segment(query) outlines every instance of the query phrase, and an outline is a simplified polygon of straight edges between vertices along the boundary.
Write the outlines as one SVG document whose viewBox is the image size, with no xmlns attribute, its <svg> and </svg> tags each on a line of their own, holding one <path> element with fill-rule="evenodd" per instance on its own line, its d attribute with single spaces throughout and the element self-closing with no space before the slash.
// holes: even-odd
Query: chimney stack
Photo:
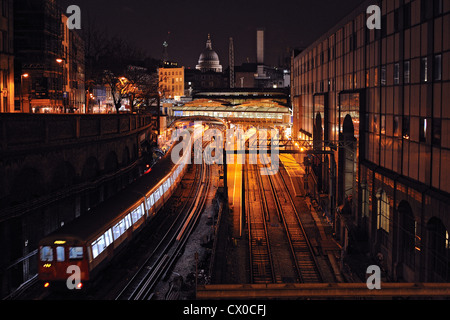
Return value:
<svg viewBox="0 0 450 320">
<path fill-rule="evenodd" d="M 264 64 L 264 32 L 265 32 L 263 28 L 259 28 L 258 30 L 257 28 L 257 64 Z"/>
</svg>

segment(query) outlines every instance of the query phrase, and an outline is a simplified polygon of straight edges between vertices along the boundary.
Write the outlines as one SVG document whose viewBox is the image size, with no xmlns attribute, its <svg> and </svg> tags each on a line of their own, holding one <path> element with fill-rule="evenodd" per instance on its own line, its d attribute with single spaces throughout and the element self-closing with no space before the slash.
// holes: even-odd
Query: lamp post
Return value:
<svg viewBox="0 0 450 320">
<path fill-rule="evenodd" d="M 65 83 L 64 78 L 64 64 L 63 64 L 65 60 L 64 58 L 56 58 L 56 63 L 60 65 L 61 67 L 61 90 L 62 96 L 61 96 L 63 104 L 63 113 L 66 113 L 66 106 L 64 102 Z M 58 90 L 55 90 L 55 95 L 57 91 Z M 56 98 L 59 96 L 57 95 L 55 98 Z"/>
<path fill-rule="evenodd" d="M 29 76 L 29 74 L 27 73 L 23 73 L 25 74 L 21 74 L 21 82 L 20 93 L 20 97 L 21 111 L 24 112 L 23 107 L 24 109 L 23 96 L 23 80 L 24 78 L 28 78 Z M 31 109 L 30 107 L 30 111 L 31 113 Z"/>
</svg>

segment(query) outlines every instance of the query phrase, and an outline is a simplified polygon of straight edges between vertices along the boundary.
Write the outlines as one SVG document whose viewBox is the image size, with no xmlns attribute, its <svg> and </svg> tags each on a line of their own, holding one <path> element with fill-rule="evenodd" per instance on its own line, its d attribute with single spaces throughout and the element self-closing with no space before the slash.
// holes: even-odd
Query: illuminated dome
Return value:
<svg viewBox="0 0 450 320">
<path fill-rule="evenodd" d="M 202 71 L 203 72 L 211 71 L 218 72 L 222 72 L 222 65 L 220 65 L 220 61 L 218 55 L 212 48 L 212 44 L 210 35 L 208 33 L 208 39 L 206 43 L 206 47 L 205 49 L 201 54 L 199 58 L 198 64 L 195 69 Z"/>
</svg>

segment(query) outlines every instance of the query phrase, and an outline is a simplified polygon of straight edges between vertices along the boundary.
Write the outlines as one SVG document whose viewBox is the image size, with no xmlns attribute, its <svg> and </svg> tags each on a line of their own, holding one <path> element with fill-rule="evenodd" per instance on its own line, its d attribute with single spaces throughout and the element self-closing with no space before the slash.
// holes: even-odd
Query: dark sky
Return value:
<svg viewBox="0 0 450 320">
<path fill-rule="evenodd" d="M 334 25 L 363 1 L 359 0 L 243 0 L 126 0 L 58 0 L 64 8 L 72 4 L 80 5 L 82 17 L 82 29 L 87 16 L 95 20 L 98 25 L 108 30 L 111 35 L 119 34 L 148 51 L 151 56 L 158 59 L 162 58 L 162 45 L 170 30 L 169 47 L 169 56 L 171 60 L 177 61 L 186 67 L 194 68 L 201 52 L 204 49 L 208 33 L 212 34 L 213 48 L 217 52 L 225 69 L 228 65 L 228 49 L 229 37 L 234 37 L 236 64 L 238 65 L 247 60 L 254 62 L 256 58 L 256 28 L 263 27 L 266 31 L 266 64 L 276 65 L 285 48 L 307 46 Z"/>
</svg>

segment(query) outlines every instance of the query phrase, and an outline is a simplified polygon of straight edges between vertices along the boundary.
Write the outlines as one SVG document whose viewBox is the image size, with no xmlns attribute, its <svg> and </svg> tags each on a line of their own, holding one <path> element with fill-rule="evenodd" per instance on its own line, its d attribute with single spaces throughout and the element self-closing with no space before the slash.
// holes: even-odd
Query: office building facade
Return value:
<svg viewBox="0 0 450 320">
<path fill-rule="evenodd" d="M 327 213 L 334 218 L 335 234 L 347 251 L 367 252 L 383 266 L 389 280 L 396 281 L 446 282 L 450 280 L 450 170 L 448 166 L 450 155 L 450 0 L 384 0 L 365 2 L 317 41 L 297 55 L 292 57 L 293 139 L 310 140 L 316 153 L 313 157 L 310 171 Z M 366 22 L 371 15 L 365 12 L 371 4 L 381 7 L 381 29 L 368 29 Z"/>
</svg>

